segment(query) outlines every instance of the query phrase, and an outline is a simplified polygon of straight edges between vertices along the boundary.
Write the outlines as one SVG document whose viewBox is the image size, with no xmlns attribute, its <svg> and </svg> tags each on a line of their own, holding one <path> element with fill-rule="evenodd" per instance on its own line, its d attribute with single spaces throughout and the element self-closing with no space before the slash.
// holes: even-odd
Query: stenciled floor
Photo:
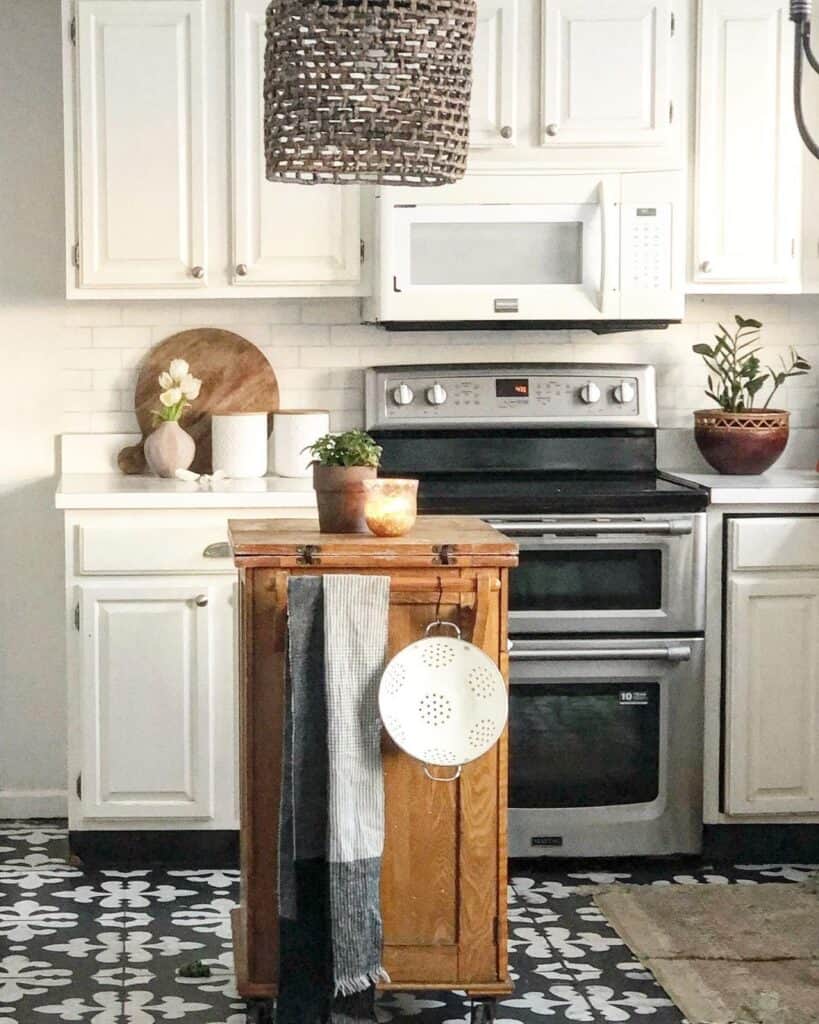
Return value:
<svg viewBox="0 0 819 1024">
<path fill-rule="evenodd" d="M 29 1024 L 68 1021 L 89 1024 L 141 1024 L 181 1020 L 189 1024 L 246 1024 L 245 1008 L 234 987 L 229 915 L 238 897 L 238 872 L 226 870 L 80 870 L 67 864 L 65 830 L 56 823 L 0 822 L 0 1024 Z M 644 1022 L 648 1024 L 682 1024 L 683 1018 L 611 929 L 582 887 L 618 881 L 660 885 L 677 883 L 746 884 L 803 880 L 816 865 L 741 865 L 730 867 L 657 862 L 607 871 L 551 862 L 540 868 L 513 869 L 509 898 L 511 964 L 517 992 L 498 1006 L 498 1024 L 529 1024 L 543 1020 L 581 1022 Z M 378 1020 L 441 1024 L 458 1024 L 469 1019 L 468 1001 L 456 993 L 402 994 L 386 995 L 378 1001 Z M 210 978 L 179 978 L 178 967 L 200 959 L 211 968 Z"/>
</svg>

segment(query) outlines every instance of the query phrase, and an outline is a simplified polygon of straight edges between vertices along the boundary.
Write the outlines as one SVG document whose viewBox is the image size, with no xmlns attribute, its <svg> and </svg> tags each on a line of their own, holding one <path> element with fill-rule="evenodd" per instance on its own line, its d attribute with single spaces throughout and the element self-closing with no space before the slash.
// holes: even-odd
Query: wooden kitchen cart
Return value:
<svg viewBox="0 0 819 1024">
<path fill-rule="evenodd" d="M 366 535 L 321 535 L 313 520 L 231 521 L 230 536 L 240 580 L 240 660 L 241 907 L 234 912 L 233 927 L 239 993 L 250 1000 L 266 1000 L 276 996 L 279 955 L 276 882 L 287 583 L 291 575 L 338 573 L 377 573 L 391 576 L 389 657 L 423 636 L 426 626 L 437 618 L 453 621 L 499 665 L 508 679 L 507 632 L 508 570 L 517 564 L 517 545 L 475 517 L 421 517 L 410 535 L 392 540 Z M 492 1020 L 495 998 L 511 991 L 507 965 L 506 863 L 507 739 L 505 734 L 495 748 L 465 768 L 455 784 L 428 780 L 420 763 L 402 753 L 385 734 L 383 742 L 386 806 L 386 835 L 381 888 L 385 946 L 383 960 L 392 982 L 383 988 L 401 990 L 465 989 L 473 999 L 473 1021 Z"/>
</svg>

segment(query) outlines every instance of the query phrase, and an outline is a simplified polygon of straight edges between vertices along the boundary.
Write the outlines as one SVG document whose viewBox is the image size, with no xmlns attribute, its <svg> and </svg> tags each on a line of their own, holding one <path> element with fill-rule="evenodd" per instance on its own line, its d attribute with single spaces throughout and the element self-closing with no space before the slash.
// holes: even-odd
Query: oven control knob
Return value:
<svg viewBox="0 0 819 1024">
<path fill-rule="evenodd" d="M 591 382 L 584 385 L 580 391 L 580 399 L 586 404 L 594 404 L 600 401 L 601 395 L 600 389 L 595 383 Z"/>
<path fill-rule="evenodd" d="M 426 399 L 429 404 L 433 406 L 439 406 L 444 404 L 447 399 L 447 393 L 444 387 L 440 383 L 436 383 L 427 389 L 426 394 Z"/>
<path fill-rule="evenodd" d="M 615 386 L 613 392 L 614 401 L 621 404 L 629 404 L 635 399 L 635 389 L 633 384 L 627 381 Z"/>
<path fill-rule="evenodd" d="M 399 406 L 408 406 L 413 402 L 414 396 L 413 390 L 406 384 L 402 383 L 393 389 L 392 394 L 393 401 Z"/>
</svg>

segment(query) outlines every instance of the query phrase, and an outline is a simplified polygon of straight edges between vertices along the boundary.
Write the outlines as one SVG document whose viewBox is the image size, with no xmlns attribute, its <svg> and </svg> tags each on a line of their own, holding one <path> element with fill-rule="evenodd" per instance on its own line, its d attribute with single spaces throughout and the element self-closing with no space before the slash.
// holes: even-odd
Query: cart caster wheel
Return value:
<svg viewBox="0 0 819 1024">
<path fill-rule="evenodd" d="M 275 1009 L 274 1004 L 271 1000 L 248 1001 L 246 1017 L 247 1024 L 275 1024 Z"/>
<path fill-rule="evenodd" d="M 470 1024 L 493 1024 L 496 1018 L 496 1002 L 493 998 L 492 1000 L 479 1001 L 473 1002 L 471 1011 Z"/>
</svg>

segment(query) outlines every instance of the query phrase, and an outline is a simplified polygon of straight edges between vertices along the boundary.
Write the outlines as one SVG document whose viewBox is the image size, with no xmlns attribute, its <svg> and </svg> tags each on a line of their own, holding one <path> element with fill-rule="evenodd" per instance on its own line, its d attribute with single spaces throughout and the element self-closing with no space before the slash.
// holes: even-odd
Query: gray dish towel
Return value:
<svg viewBox="0 0 819 1024">
<path fill-rule="evenodd" d="M 388 978 L 381 963 L 380 872 L 384 838 L 384 803 L 377 693 L 386 653 L 390 578 L 382 576 L 327 575 L 326 577 L 291 577 L 288 588 L 288 631 L 282 784 L 279 830 L 279 901 L 281 940 L 281 974 L 277 1021 L 281 1024 L 311 1024 L 329 1019 L 337 1024 L 373 1019 L 373 985 Z"/>
</svg>

